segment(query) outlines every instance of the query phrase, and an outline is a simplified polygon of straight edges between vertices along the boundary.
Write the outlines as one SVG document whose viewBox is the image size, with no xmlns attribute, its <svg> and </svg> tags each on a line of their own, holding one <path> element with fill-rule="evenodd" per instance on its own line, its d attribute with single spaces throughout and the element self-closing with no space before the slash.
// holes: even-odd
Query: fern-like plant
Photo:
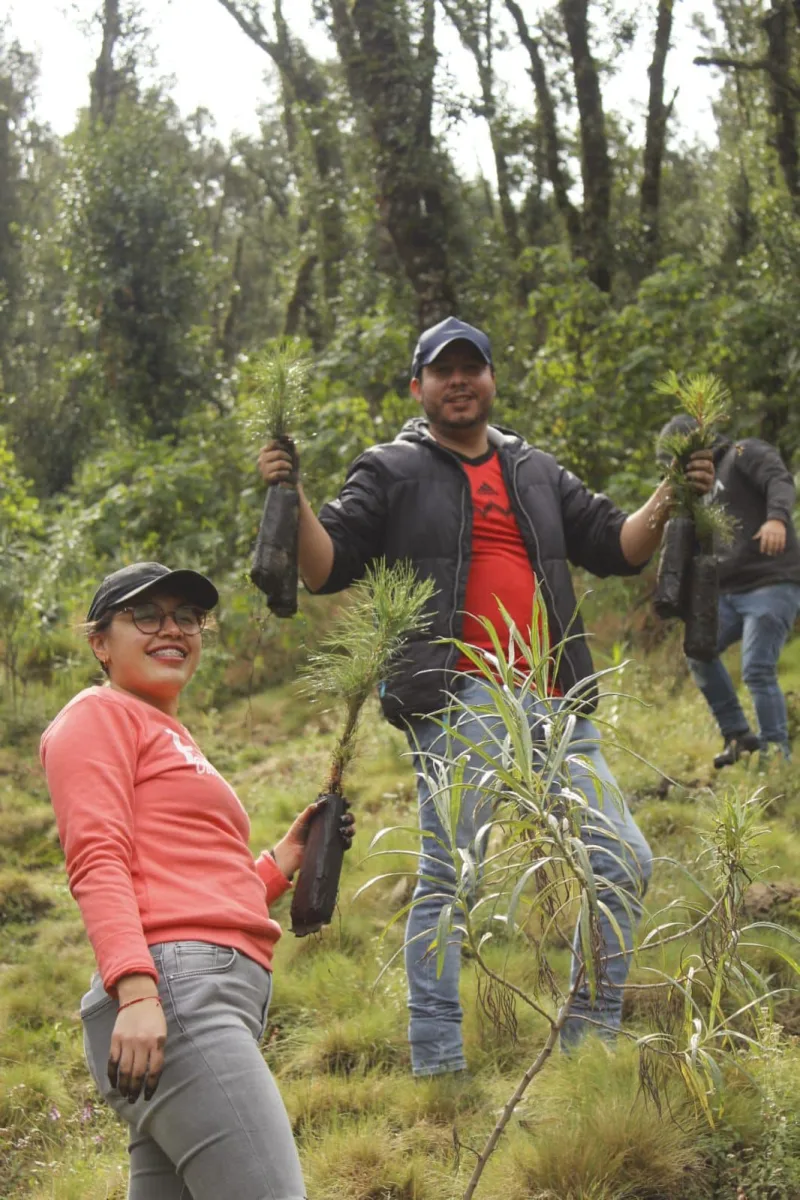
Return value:
<svg viewBox="0 0 800 1200">
<path fill-rule="evenodd" d="M 421 631 L 427 624 L 427 608 L 434 591 L 432 580 L 420 580 L 411 564 L 399 563 L 390 568 L 381 560 L 367 571 L 365 578 L 353 587 L 353 601 L 322 643 L 320 649 L 311 655 L 305 673 L 307 690 L 336 697 L 344 707 L 344 722 L 333 751 L 330 772 L 325 791 L 340 794 L 342 777 L 354 754 L 358 722 L 366 700 L 402 652 L 403 640 L 411 633 Z"/>
</svg>

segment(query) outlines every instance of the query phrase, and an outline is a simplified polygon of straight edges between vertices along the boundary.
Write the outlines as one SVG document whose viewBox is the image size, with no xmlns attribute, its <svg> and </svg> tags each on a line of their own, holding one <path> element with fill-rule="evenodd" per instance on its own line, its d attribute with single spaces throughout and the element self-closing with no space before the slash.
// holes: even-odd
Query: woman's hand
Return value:
<svg viewBox="0 0 800 1200">
<path fill-rule="evenodd" d="M 329 801 L 324 796 L 309 806 L 298 816 L 282 839 L 276 844 L 272 852 L 274 860 L 285 877 L 291 879 L 297 870 L 301 867 L 309 832 L 310 822 L 314 815 Z M 355 819 L 352 813 L 346 811 L 341 818 L 340 832 L 346 851 L 352 844 L 355 831 Z"/>
<path fill-rule="evenodd" d="M 131 1103 L 135 1103 L 144 1087 L 144 1100 L 149 1100 L 155 1092 L 164 1063 L 164 1049 L 167 1032 L 166 1022 L 158 996 L 151 994 L 125 999 L 126 991 L 118 984 L 121 1006 L 113 1029 L 108 1060 L 108 1077 L 112 1087 Z"/>
</svg>

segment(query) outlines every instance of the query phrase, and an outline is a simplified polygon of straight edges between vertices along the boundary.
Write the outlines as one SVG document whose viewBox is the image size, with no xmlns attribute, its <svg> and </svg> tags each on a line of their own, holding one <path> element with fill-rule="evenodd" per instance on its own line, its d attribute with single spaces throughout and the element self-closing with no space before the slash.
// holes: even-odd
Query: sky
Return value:
<svg viewBox="0 0 800 1200">
<path fill-rule="evenodd" d="M 145 22 L 151 28 L 159 74 L 173 78 L 172 96 L 185 114 L 203 106 L 211 112 L 221 137 L 258 130 L 258 107 L 274 93 L 274 84 L 264 77 L 270 60 L 250 42 L 216 0 L 139 0 Z M 88 78 L 100 46 L 99 27 L 86 28 L 102 0 L 11 0 L 9 14 L 11 30 L 26 50 L 37 52 L 41 64 L 37 116 L 63 135 L 74 126 L 76 111 L 88 102 Z M 691 60 L 701 49 L 700 39 L 690 23 L 694 12 L 713 22 L 713 0 L 679 0 L 676 6 L 673 46 L 667 63 L 667 97 L 677 89 L 674 133 L 680 140 L 713 142 L 715 129 L 711 105 L 720 80 L 706 68 L 695 67 Z M 653 0 L 639 0 L 639 9 L 648 15 L 640 24 L 639 33 L 618 74 L 604 86 L 605 103 L 628 117 L 641 137 L 646 109 L 648 64 L 652 37 Z M 449 127 L 443 136 L 465 175 L 495 177 L 485 122 L 473 118 Z M 526 71 L 526 55 L 512 37 L 512 48 L 503 55 L 498 73 L 505 83 L 509 101 L 522 113 L 533 108 L 532 87 Z M 439 44 L 444 66 L 455 86 L 467 93 L 477 93 L 477 78 L 471 58 L 461 48 L 455 31 L 440 22 Z M 309 0 L 294 0 L 287 8 L 295 33 L 301 36 L 314 54 L 323 57 L 333 52 L 323 30 L 312 21 Z M 523 8 L 533 23 L 539 0 L 523 0 Z M 621 0 L 620 7 L 634 8 L 637 0 Z"/>
</svg>

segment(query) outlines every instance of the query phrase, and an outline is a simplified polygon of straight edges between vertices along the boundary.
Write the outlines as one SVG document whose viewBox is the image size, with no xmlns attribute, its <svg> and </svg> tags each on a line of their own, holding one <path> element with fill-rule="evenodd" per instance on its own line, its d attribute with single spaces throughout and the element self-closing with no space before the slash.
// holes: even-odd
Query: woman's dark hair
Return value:
<svg viewBox="0 0 800 1200">
<path fill-rule="evenodd" d="M 90 635 L 103 631 L 109 627 L 118 610 L 114 609 L 106 612 L 97 620 L 84 622 L 80 628 L 88 639 Z M 109 671 L 107 664 L 98 659 L 99 664 L 103 673 L 108 677 Z"/>
</svg>

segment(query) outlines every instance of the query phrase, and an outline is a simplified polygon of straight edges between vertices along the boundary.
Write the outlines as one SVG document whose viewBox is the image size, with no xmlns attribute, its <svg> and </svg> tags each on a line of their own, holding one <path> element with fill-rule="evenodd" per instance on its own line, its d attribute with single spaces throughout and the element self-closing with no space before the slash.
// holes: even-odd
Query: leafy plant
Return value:
<svg viewBox="0 0 800 1200">
<path fill-rule="evenodd" d="M 430 934 L 429 950 L 441 972 L 448 942 L 460 936 L 492 993 L 486 1014 L 508 1022 L 509 1007 L 524 1005 L 545 1025 L 539 1043 L 479 1152 L 462 1200 L 472 1200 L 488 1163 L 519 1104 L 552 1055 L 581 986 L 586 983 L 592 996 L 611 985 L 604 973 L 610 960 L 630 952 L 612 910 L 620 907 L 632 917 L 640 903 L 633 880 L 624 886 L 601 874 L 583 839 L 588 825 L 612 836 L 607 819 L 593 806 L 581 786 L 604 786 L 572 743 L 581 703 L 576 690 L 554 702 L 542 683 L 564 648 L 537 635 L 529 647 L 506 614 L 509 633 L 505 647 L 489 622 L 484 623 L 494 645 L 491 655 L 455 642 L 480 673 L 489 699 L 476 709 L 454 693 L 440 723 L 447 737 L 445 750 L 422 761 L 443 833 L 435 849 L 452 863 L 455 883 Z M 723 1070 L 743 1068 L 748 1051 L 758 1049 L 763 1022 L 759 1014 L 777 992 L 748 959 L 762 927 L 783 934 L 774 924 L 746 921 L 743 906 L 744 887 L 756 870 L 755 848 L 762 834 L 763 802 L 758 794 L 749 798 L 727 795 L 714 804 L 710 831 L 694 869 L 666 859 L 686 881 L 686 894 L 672 899 L 663 910 L 644 917 L 633 956 L 648 976 L 646 987 L 656 999 L 649 1032 L 617 1031 L 639 1049 L 641 1087 L 658 1108 L 676 1079 L 709 1125 L 715 1122 L 715 1096 L 723 1091 Z M 476 808 L 487 813 L 474 845 L 466 848 L 457 839 L 466 792 L 478 792 Z M 604 946 L 600 928 L 601 915 L 614 930 L 617 949 Z M 516 944 L 527 948 L 528 962 L 523 976 L 514 970 Z M 681 955 L 676 971 L 667 969 L 670 950 Z M 563 951 L 570 955 L 570 980 L 563 978 Z M 477 741 L 463 731 L 477 723 L 483 732 Z M 382 838 L 397 831 L 387 828 L 372 840 L 375 854 Z M 796 961 L 782 949 L 782 959 L 800 974 Z M 476 846 L 479 842 L 491 848 L 482 863 Z M 626 849 L 620 838 L 616 857 L 624 862 Z M 491 945 L 500 938 L 504 951 L 498 958 Z M 577 937 L 573 945 L 570 927 L 577 916 Z M 691 953 L 689 944 L 699 939 L 699 952 Z M 540 628 L 535 608 L 531 628 Z M 527 700 L 538 697 L 533 713 Z"/>
</svg>

